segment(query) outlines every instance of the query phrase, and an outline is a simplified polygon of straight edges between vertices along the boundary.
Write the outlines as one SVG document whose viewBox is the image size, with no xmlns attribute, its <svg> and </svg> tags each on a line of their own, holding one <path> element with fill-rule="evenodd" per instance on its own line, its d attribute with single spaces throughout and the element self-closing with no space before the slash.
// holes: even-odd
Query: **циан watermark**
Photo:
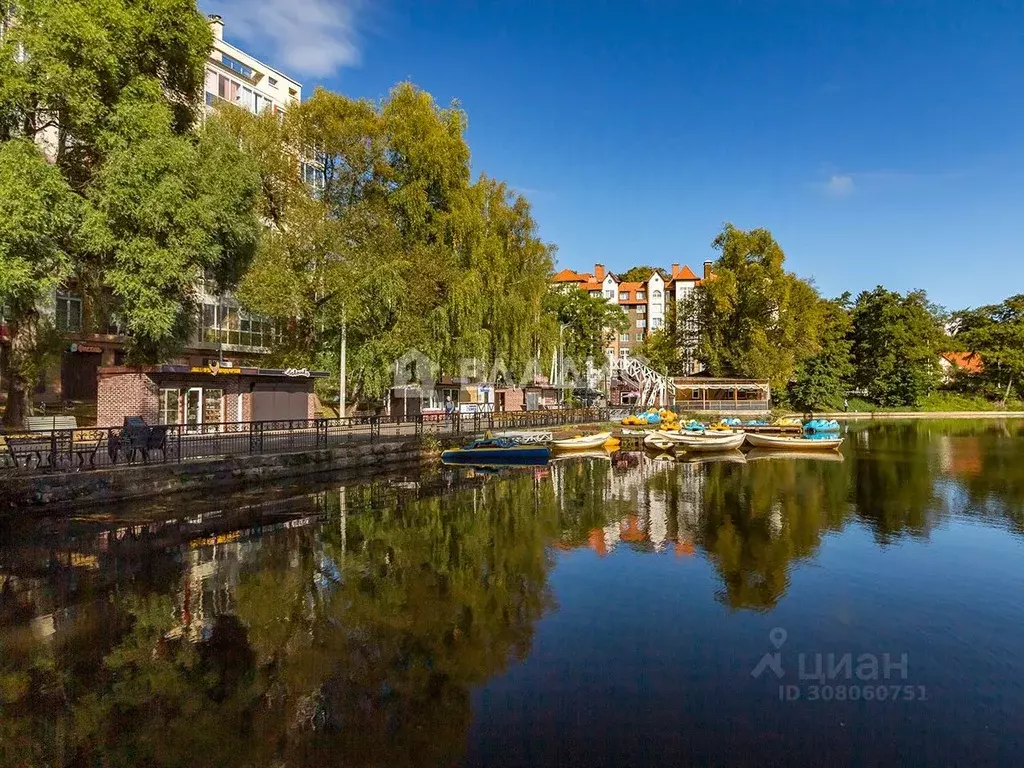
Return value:
<svg viewBox="0 0 1024 768">
<path fill-rule="evenodd" d="M 779 701 L 864 701 L 897 702 L 922 701 L 927 699 L 926 686 L 909 684 L 909 658 L 907 653 L 901 653 L 897 661 L 891 653 L 876 654 L 865 653 L 855 656 L 851 653 L 802 653 L 785 657 L 781 649 L 789 637 L 785 629 L 776 626 L 769 633 L 769 640 L 776 651 L 765 653 L 751 672 L 752 677 L 759 678 L 766 673 L 774 674 L 779 683 L 777 693 Z M 796 661 L 795 675 L 791 665 L 794 657 Z"/>
</svg>

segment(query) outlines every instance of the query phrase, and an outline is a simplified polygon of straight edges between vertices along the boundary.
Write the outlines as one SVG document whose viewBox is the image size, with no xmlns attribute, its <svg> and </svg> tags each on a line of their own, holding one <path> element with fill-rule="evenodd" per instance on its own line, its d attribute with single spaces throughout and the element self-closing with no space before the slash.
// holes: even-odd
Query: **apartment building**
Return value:
<svg viewBox="0 0 1024 768">
<path fill-rule="evenodd" d="M 46 308 L 66 342 L 58 370 L 52 371 L 37 384 L 35 395 L 37 401 L 91 401 L 97 398 L 97 372 L 99 368 L 120 365 L 124 362 L 126 340 L 113 295 L 85 295 L 73 283 L 55 293 L 52 305 Z M 253 57 L 224 39 L 224 21 L 220 16 L 210 15 L 209 20 L 213 34 L 213 46 L 206 64 L 205 89 L 205 107 L 207 114 L 223 103 L 230 103 L 258 114 L 268 111 L 279 116 L 301 101 L 302 87 L 299 82 Z M 218 292 L 212 281 L 201 280 L 197 286 L 199 310 L 196 333 L 179 359 L 164 362 L 204 367 L 211 361 L 230 363 L 226 366 L 258 365 L 269 350 L 276 330 L 271 322 L 244 309 L 233 295 Z M 302 163 L 302 175 L 315 191 L 322 188 L 322 165 L 313 159 Z"/>
<path fill-rule="evenodd" d="M 570 269 L 561 270 L 553 278 L 554 285 L 561 290 L 581 289 L 593 296 L 600 296 L 620 306 L 628 318 L 628 328 L 615 334 L 605 352 L 610 360 L 625 358 L 644 341 L 649 333 L 663 328 L 671 305 L 686 307 L 695 290 L 711 275 L 711 261 L 704 262 L 704 277 L 699 277 L 687 266 L 673 263 L 670 270 L 655 269 L 645 282 L 623 281 L 600 264 L 595 264 L 593 273 L 580 273 Z M 688 373 L 696 372 L 697 364 L 693 358 L 698 327 L 695 317 L 686 313 L 683 317 L 676 317 L 680 333 L 681 349 Z"/>
</svg>

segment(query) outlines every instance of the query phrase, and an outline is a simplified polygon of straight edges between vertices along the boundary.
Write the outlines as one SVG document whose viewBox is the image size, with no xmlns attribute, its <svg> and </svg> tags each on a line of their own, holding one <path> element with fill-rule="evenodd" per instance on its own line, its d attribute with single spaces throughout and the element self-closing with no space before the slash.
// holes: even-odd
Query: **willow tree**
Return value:
<svg viewBox="0 0 1024 768">
<path fill-rule="evenodd" d="M 727 223 L 712 245 L 721 254 L 713 267 L 713 278 L 704 282 L 692 301 L 700 329 L 696 355 L 711 374 L 769 379 L 777 389 L 792 379 L 798 363 L 819 351 L 823 311 L 822 303 L 813 286 L 784 269 L 785 254 L 767 229 L 741 230 Z"/>
<path fill-rule="evenodd" d="M 271 227 L 238 294 L 247 307 L 279 320 L 284 329 L 276 355 L 290 363 L 338 369 L 339 336 L 345 327 L 349 347 L 348 366 L 355 396 L 370 400 L 381 396 L 391 384 L 394 361 L 413 348 L 431 356 L 449 373 L 457 373 L 460 359 L 473 356 L 488 366 L 497 360 L 521 370 L 551 337 L 551 322 L 544 319 L 541 305 L 552 266 L 552 248 L 539 239 L 527 200 L 487 176 L 471 182 L 464 113 L 455 105 L 441 109 L 426 92 L 402 83 L 380 104 L 351 99 L 322 89 L 280 121 L 268 116 L 254 117 L 228 107 L 224 115 L 242 144 L 261 166 L 262 212 Z M 310 189 L 299 157 L 323 174 Z"/>
</svg>

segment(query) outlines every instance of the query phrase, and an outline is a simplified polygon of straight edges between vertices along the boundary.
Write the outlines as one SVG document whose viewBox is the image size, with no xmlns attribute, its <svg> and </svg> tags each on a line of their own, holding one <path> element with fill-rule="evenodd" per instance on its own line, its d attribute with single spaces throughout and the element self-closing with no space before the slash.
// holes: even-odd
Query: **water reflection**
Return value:
<svg viewBox="0 0 1024 768">
<path fill-rule="evenodd" d="M 558 609 L 548 576 L 561 551 L 589 549 L 604 559 L 625 552 L 708 560 L 718 579 L 716 598 L 727 611 L 771 612 L 787 592 L 794 567 L 815 557 L 825 537 L 855 525 L 868 525 L 880 547 L 904 537 L 922 538 L 953 513 L 1024 531 L 1024 470 L 1017 459 L 1023 438 L 1018 424 L 929 423 L 852 429 L 843 462 L 772 456 L 668 462 L 637 453 L 559 461 L 545 468 L 498 473 L 449 470 L 423 477 L 288 493 L 268 502 L 246 497 L 173 514 L 130 508 L 106 515 L 8 526 L 0 558 L 0 765 L 48 764 L 257 765 L 446 765 L 462 759 L 472 715 L 471 691 L 530 653 L 539 619 Z"/>
</svg>

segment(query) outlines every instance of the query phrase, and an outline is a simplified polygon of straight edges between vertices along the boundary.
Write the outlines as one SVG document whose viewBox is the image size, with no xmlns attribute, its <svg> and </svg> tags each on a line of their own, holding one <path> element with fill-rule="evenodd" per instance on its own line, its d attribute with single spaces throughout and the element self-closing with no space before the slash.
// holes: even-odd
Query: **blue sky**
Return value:
<svg viewBox="0 0 1024 768">
<path fill-rule="evenodd" d="M 825 296 L 883 285 L 900 291 L 924 287 L 935 301 L 951 308 L 993 302 L 1024 290 L 1024 193 L 1019 182 L 1024 170 L 1024 0 L 739 2 L 545 0 L 541 2 L 429 0 L 200 0 L 202 10 L 224 14 L 228 39 L 301 81 L 307 94 L 318 84 L 358 97 L 382 98 L 396 81 L 411 80 L 445 103 L 457 98 L 467 112 L 474 169 L 507 181 L 531 199 L 543 238 L 558 245 L 558 265 L 587 270 L 597 261 L 614 270 L 637 264 L 689 263 L 698 272 L 723 221 L 770 228 L 786 252 L 790 269 L 814 279 Z"/>
</svg>

